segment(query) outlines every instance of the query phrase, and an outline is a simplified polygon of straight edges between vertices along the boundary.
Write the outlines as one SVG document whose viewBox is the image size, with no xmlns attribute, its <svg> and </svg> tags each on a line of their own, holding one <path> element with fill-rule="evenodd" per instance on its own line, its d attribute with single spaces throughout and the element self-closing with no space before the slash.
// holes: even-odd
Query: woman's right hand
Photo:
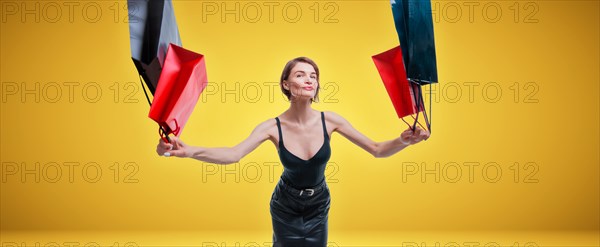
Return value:
<svg viewBox="0 0 600 247">
<path fill-rule="evenodd" d="M 159 139 L 159 142 L 157 146 L 156 151 L 158 155 L 168 157 L 172 156 L 179 157 L 189 157 L 189 146 L 182 142 L 178 137 L 174 136 L 169 136 L 171 143 L 168 143 L 161 139 Z"/>
</svg>

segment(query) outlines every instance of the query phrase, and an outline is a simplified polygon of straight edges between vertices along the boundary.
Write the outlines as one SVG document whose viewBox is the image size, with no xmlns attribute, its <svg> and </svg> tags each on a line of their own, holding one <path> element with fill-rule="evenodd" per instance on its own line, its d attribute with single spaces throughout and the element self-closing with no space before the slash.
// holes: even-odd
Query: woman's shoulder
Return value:
<svg viewBox="0 0 600 247">
<path fill-rule="evenodd" d="M 335 112 L 331 111 L 323 111 L 325 118 L 328 121 L 334 122 L 336 123 L 345 121 L 345 120 L 342 116 Z"/>
<path fill-rule="evenodd" d="M 274 116 L 273 118 L 269 118 L 265 120 L 257 125 L 256 129 L 268 129 L 272 128 L 276 126 L 276 119 Z"/>
<path fill-rule="evenodd" d="M 345 126 L 350 123 L 343 117 L 339 114 L 335 112 L 331 111 L 324 111 L 323 110 L 326 121 L 327 126 L 331 128 L 335 131 L 341 127 Z"/>
<path fill-rule="evenodd" d="M 275 141 L 275 139 L 274 139 L 278 132 L 275 118 L 269 118 L 258 124 L 253 131 L 253 133 L 264 137 L 273 141 Z"/>
</svg>

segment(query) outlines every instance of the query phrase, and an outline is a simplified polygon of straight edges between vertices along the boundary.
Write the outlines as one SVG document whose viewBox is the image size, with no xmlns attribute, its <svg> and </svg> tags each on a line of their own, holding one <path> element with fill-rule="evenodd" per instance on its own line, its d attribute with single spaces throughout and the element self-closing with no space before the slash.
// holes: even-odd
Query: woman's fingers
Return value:
<svg viewBox="0 0 600 247">
<path fill-rule="evenodd" d="M 423 140 L 427 140 L 429 138 L 430 134 L 429 132 L 419 127 L 418 126 L 411 137 L 411 139 L 413 143 L 417 143 Z"/>
<path fill-rule="evenodd" d="M 401 134 L 402 139 L 408 139 L 412 134 L 412 130 L 410 129 L 406 129 L 408 130 L 403 131 Z"/>
<path fill-rule="evenodd" d="M 417 126 L 414 130 L 410 128 L 406 130 L 401 133 L 401 138 L 411 144 L 415 144 L 421 141 L 426 140 L 430 137 L 430 135 L 429 131 L 425 130 L 420 127 Z"/>
<path fill-rule="evenodd" d="M 173 145 L 169 143 L 164 143 L 160 144 L 160 147 L 166 150 L 169 150 L 173 148 Z"/>
<path fill-rule="evenodd" d="M 165 153 L 173 149 L 174 147 L 174 145 L 170 143 L 168 143 L 161 139 L 159 139 L 159 142 L 156 149 L 157 154 L 161 156 L 165 155 Z"/>
<path fill-rule="evenodd" d="M 184 150 L 171 150 L 169 151 L 164 153 L 164 156 L 167 157 L 186 157 Z"/>
<path fill-rule="evenodd" d="M 423 130 L 424 129 L 422 129 L 419 127 L 417 127 L 413 135 L 415 137 L 416 137 L 420 136 Z"/>
<path fill-rule="evenodd" d="M 427 140 L 429 138 L 430 134 L 428 131 L 424 131 L 421 135 L 421 136 L 423 140 Z"/>
<path fill-rule="evenodd" d="M 179 139 L 175 136 L 171 136 L 169 137 L 170 141 L 171 144 L 175 144 L 178 140 Z"/>
<path fill-rule="evenodd" d="M 179 138 L 175 136 L 171 136 L 170 139 L 173 149 L 182 149 L 185 145 Z"/>
<path fill-rule="evenodd" d="M 412 129 L 409 128 L 402 132 L 400 138 L 401 136 L 401 140 L 404 144 L 409 145 L 413 143 L 412 136 L 413 136 L 413 132 Z"/>
<path fill-rule="evenodd" d="M 157 147 L 157 153 L 162 156 L 169 157 L 173 156 L 176 157 L 186 157 L 186 154 L 185 145 L 180 139 L 175 136 L 170 136 L 170 143 L 165 142 L 161 139 Z"/>
</svg>

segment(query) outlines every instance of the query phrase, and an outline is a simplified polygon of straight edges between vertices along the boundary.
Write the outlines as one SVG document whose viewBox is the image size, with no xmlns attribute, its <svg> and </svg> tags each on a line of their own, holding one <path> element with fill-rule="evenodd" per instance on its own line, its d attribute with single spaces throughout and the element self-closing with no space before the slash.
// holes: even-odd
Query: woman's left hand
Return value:
<svg viewBox="0 0 600 247">
<path fill-rule="evenodd" d="M 410 128 L 404 131 L 400 136 L 402 143 L 409 145 L 412 145 L 428 139 L 430 136 L 430 132 L 419 127 L 417 127 L 415 131 L 411 130 Z"/>
</svg>

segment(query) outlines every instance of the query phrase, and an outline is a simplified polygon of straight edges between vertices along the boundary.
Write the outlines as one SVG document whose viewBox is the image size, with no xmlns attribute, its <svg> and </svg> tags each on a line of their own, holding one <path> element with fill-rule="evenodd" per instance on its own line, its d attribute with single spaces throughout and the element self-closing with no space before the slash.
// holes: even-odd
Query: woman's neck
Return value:
<svg viewBox="0 0 600 247">
<path fill-rule="evenodd" d="M 310 99 L 306 100 L 293 100 L 290 105 L 289 109 L 284 113 L 289 121 L 297 124 L 300 126 L 304 126 L 309 123 L 314 116 L 315 112 L 312 108 Z"/>
</svg>

